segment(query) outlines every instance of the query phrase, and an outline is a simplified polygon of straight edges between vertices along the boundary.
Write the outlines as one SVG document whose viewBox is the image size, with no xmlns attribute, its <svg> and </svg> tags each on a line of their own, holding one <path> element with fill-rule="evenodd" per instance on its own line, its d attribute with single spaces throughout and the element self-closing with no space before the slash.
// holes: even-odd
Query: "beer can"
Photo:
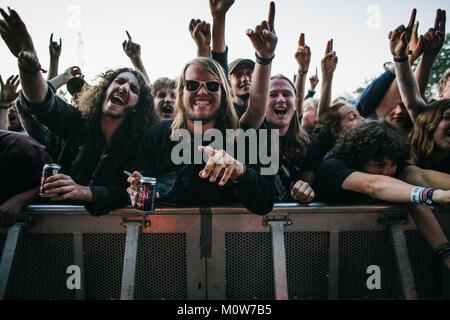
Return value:
<svg viewBox="0 0 450 320">
<path fill-rule="evenodd" d="M 60 165 L 56 164 L 45 164 L 43 168 L 41 179 L 41 182 L 39 194 L 41 197 L 50 198 L 56 196 L 56 194 L 51 195 L 47 194 L 45 194 L 44 185 L 49 177 L 60 173 L 61 167 Z"/>
<path fill-rule="evenodd" d="M 142 211 L 152 211 L 154 210 L 157 188 L 157 179 L 152 177 L 142 177 L 139 182 L 137 190 L 135 205 L 135 209 Z"/>
</svg>

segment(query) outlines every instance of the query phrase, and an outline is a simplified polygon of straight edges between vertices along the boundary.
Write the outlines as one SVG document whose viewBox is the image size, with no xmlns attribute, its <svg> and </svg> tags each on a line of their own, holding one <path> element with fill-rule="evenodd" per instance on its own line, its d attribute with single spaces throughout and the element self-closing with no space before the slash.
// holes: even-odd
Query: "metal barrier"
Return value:
<svg viewBox="0 0 450 320">
<path fill-rule="evenodd" d="M 23 213 L 23 219 L 9 229 L 0 229 L 0 249 L 3 253 L 0 263 L 0 299 L 178 299 L 369 299 L 439 299 L 439 261 L 403 208 L 386 204 L 349 206 L 332 206 L 316 203 L 305 206 L 284 203 L 275 205 L 273 211 L 265 216 L 255 215 L 240 207 L 192 208 L 161 208 L 147 215 L 129 208 L 120 209 L 101 217 L 92 217 L 82 207 L 31 205 Z M 450 210 L 446 208 L 436 213 L 445 233 L 450 234 Z"/>
</svg>

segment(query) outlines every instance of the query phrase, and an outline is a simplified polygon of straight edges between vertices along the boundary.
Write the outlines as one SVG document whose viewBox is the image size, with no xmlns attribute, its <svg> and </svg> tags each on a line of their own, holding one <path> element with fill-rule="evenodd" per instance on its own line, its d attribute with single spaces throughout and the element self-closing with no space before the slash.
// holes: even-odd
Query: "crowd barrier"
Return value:
<svg viewBox="0 0 450 320">
<path fill-rule="evenodd" d="M 26 208 L 16 224 L 8 229 L 0 229 L 0 299 L 117 300 L 144 299 L 199 300 L 238 299 L 275 300 L 294 299 L 439 299 L 439 261 L 403 207 L 387 204 L 338 206 L 316 203 L 305 205 L 277 203 L 272 212 L 264 216 L 255 215 L 240 207 L 162 208 L 146 215 L 131 208 L 120 209 L 102 217 L 92 217 L 80 206 L 31 205 Z M 450 236 L 450 208 L 442 208 L 434 212 L 447 235 Z"/>
</svg>

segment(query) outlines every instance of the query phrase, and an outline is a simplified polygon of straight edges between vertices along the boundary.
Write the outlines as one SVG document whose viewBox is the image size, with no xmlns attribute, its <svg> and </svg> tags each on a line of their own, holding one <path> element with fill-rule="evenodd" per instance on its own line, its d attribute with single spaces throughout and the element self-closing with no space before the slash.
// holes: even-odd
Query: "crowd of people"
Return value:
<svg viewBox="0 0 450 320">
<path fill-rule="evenodd" d="M 33 201 L 82 204 L 93 215 L 102 215 L 136 201 L 138 182 L 144 176 L 158 179 L 158 203 L 179 206 L 211 206 L 237 203 L 257 214 L 265 214 L 271 211 L 275 202 L 298 202 L 305 204 L 315 201 L 346 204 L 379 201 L 398 203 L 406 206 L 419 229 L 446 266 L 450 269 L 450 245 L 431 209 L 435 206 L 449 206 L 450 199 L 450 68 L 443 74 L 439 86 L 439 97 L 437 101 L 425 95 L 432 67 L 444 43 L 446 12 L 438 8 L 434 25 L 424 35 L 419 35 L 415 8 L 407 25 L 401 25 L 390 33 L 385 45 L 393 57 L 393 62 L 364 92 L 356 103 L 342 100 L 332 101 L 333 76 L 339 61 L 330 38 L 321 65 L 320 82 L 317 69 L 309 78 L 311 53 L 304 34 L 299 34 L 298 47 L 294 55 L 299 70 L 293 80 L 281 74 L 271 75 L 278 37 L 275 31 L 275 4 L 270 2 L 268 19 L 245 33 L 255 51 L 255 60 L 244 57 L 228 63 L 228 47 L 225 40 L 226 15 L 235 0 L 209 0 L 212 24 L 196 19 L 190 20 L 189 31 L 197 47 L 197 56 L 185 64 L 178 79 L 160 78 L 151 83 L 140 54 L 141 49 L 128 32 L 122 48 L 134 67 L 109 70 L 99 76 L 99 83 L 95 85 L 86 82 L 79 67 L 70 67 L 58 75 L 58 65 L 62 44 L 50 37 L 50 67 L 46 79 L 27 27 L 15 10 L 1 10 L 0 33 L 4 42 L 17 59 L 19 75 L 1 81 L 0 114 L 2 128 L 0 132 L 2 184 L 0 203 L 0 217 L 2 225 L 11 225 L 22 208 Z M 62 172 L 49 178 L 44 186 L 46 198 L 37 198 L 42 168 L 45 163 L 56 163 L 62 166 Z M 261 154 L 263 146 L 269 147 L 268 153 L 279 161 L 273 174 L 262 174 L 268 163 L 257 157 L 257 161 L 251 161 L 253 155 Z M 214 148 L 216 142 L 203 138 L 213 131 L 227 138 L 227 148 Z M 174 154 L 180 153 L 179 144 L 188 142 L 191 148 L 181 150 L 183 162 L 174 161 Z M 249 132 L 259 133 L 256 148 L 244 137 Z M 64 84 L 73 99 L 69 102 L 57 92 Z M 236 155 L 241 151 L 239 141 L 244 141 L 244 158 Z M 315 87 L 321 83 L 320 97 L 315 97 Z M 411 65 L 417 59 L 418 64 L 413 73 Z M 229 139 L 228 130 L 237 133 Z M 124 171 L 132 172 L 128 179 Z M 181 129 L 188 134 L 178 135 Z"/>
</svg>

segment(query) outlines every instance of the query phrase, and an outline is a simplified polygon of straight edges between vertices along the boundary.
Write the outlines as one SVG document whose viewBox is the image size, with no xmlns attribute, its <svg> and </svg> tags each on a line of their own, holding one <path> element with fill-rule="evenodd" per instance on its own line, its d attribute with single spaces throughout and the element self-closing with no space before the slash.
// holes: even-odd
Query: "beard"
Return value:
<svg viewBox="0 0 450 320">
<path fill-rule="evenodd" d="M 210 123 L 212 121 L 217 119 L 221 111 L 221 110 L 220 106 L 215 112 L 211 114 L 206 117 L 200 117 L 196 116 L 193 112 L 189 110 L 185 107 L 183 107 L 183 112 L 186 119 L 192 121 L 201 121 L 203 125 L 204 124 Z"/>
</svg>

